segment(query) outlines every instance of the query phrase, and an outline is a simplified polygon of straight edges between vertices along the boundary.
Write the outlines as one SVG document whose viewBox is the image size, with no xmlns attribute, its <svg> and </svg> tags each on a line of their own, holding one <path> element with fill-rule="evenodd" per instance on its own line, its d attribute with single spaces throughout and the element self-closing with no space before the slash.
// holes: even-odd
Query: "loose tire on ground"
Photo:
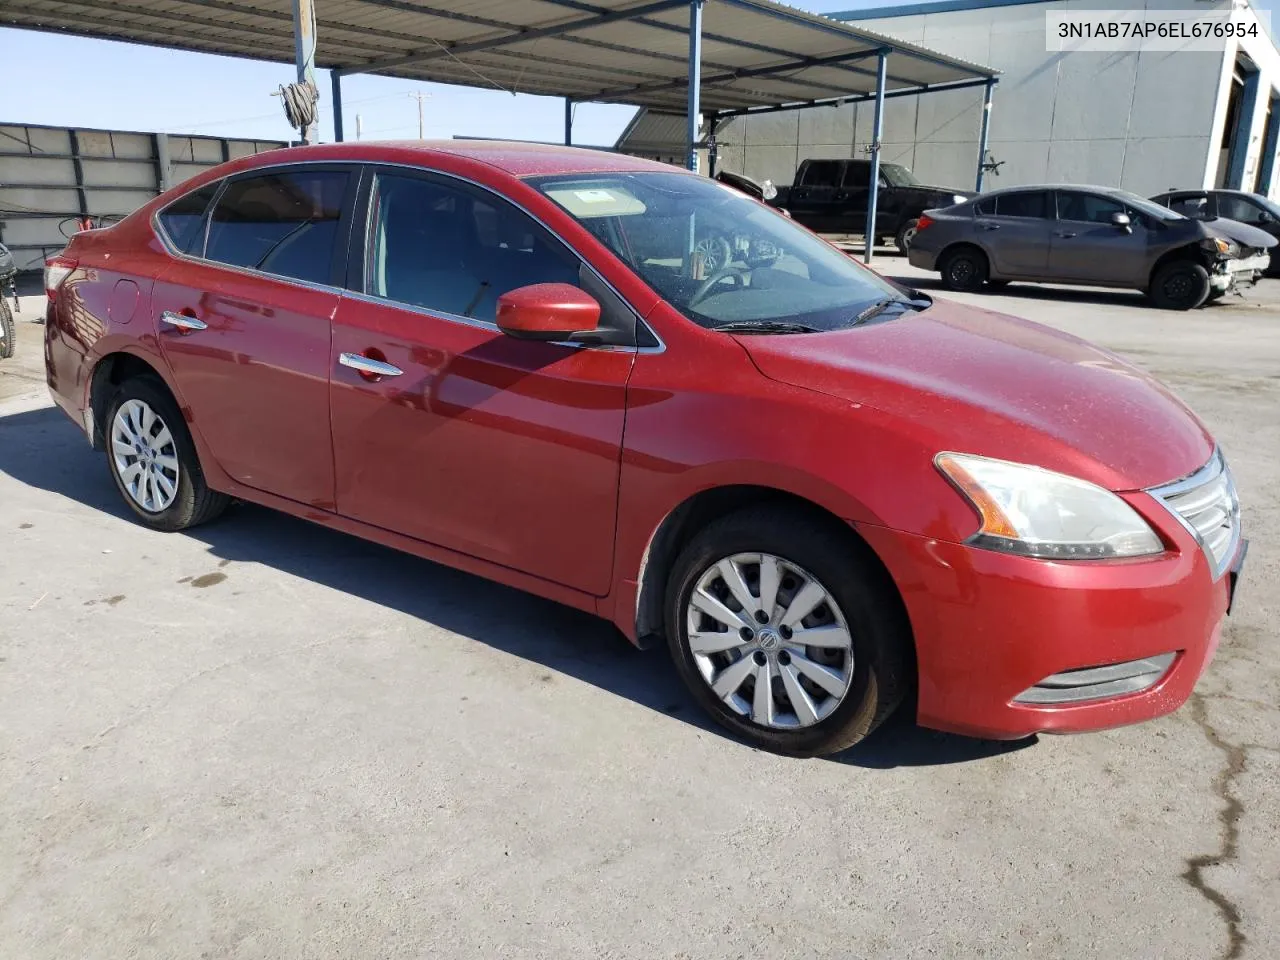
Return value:
<svg viewBox="0 0 1280 960">
<path fill-rule="evenodd" d="M 939 266 L 943 284 L 949 289 L 961 292 L 975 292 L 981 289 L 986 281 L 989 273 L 989 265 L 985 254 L 979 249 L 972 247 L 961 247 L 945 254 Z"/>
<path fill-rule="evenodd" d="M 189 432 L 180 411 L 163 384 L 152 377 L 134 377 L 121 384 L 109 400 L 103 425 L 109 472 L 125 502 L 142 524 L 160 531 L 178 531 L 212 520 L 224 511 L 231 498 L 208 487 Z"/>
<path fill-rule="evenodd" d="M 719 722 L 756 746 L 789 755 L 814 756 L 838 752 L 862 739 L 893 713 L 908 690 L 912 678 L 911 633 L 895 586 L 869 553 L 845 531 L 802 509 L 751 507 L 714 522 L 695 535 L 678 556 L 669 576 L 665 597 L 666 632 L 677 671 L 698 702 Z M 741 586 L 759 611 L 766 595 L 764 561 L 777 557 L 776 600 L 766 622 L 740 601 L 721 575 L 726 560 L 741 576 Z M 806 606 L 801 594 L 811 583 L 824 592 L 821 603 L 789 629 L 786 615 Z M 847 681 L 839 698 L 813 682 L 815 662 Z M 702 593 L 718 599 L 720 616 L 740 614 L 737 627 L 704 613 Z M 757 695 L 760 676 L 769 678 L 771 698 L 762 710 Z M 801 639 L 820 639 L 834 647 L 800 646 Z M 798 680 L 815 696 L 792 697 Z M 730 693 L 722 698 L 712 685 L 729 681 Z M 848 650 L 840 649 L 842 624 L 848 637 Z M 743 635 L 749 622 L 756 636 L 749 643 Z M 752 563 L 760 564 L 753 578 Z"/>
<path fill-rule="evenodd" d="M 16 347 L 16 334 L 14 318 L 9 304 L 0 295 L 0 359 L 8 359 L 13 357 Z"/>
<path fill-rule="evenodd" d="M 1208 272 L 1204 266 L 1192 260 L 1177 260 L 1165 264 L 1156 270 L 1152 278 L 1149 295 L 1155 305 L 1163 309 L 1176 310 L 1188 310 L 1197 308 L 1205 303 L 1211 291 Z"/>
</svg>

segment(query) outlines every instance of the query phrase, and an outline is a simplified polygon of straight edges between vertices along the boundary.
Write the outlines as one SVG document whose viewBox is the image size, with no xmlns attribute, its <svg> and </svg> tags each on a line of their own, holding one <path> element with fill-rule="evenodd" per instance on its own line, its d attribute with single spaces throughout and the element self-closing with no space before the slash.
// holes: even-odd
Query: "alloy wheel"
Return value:
<svg viewBox="0 0 1280 960">
<path fill-rule="evenodd" d="M 169 507 L 177 496 L 179 481 L 179 461 L 173 436 L 161 417 L 144 401 L 134 398 L 120 404 L 111 425 L 111 454 L 117 475 L 128 496 L 143 510 L 150 513 L 160 513 Z"/>
<path fill-rule="evenodd" d="M 854 664 L 852 639 L 845 617 L 830 592 L 811 574 L 786 559 L 769 554 L 743 553 L 723 558 L 706 569 L 697 580 L 684 611 L 688 644 L 698 671 L 716 696 L 735 712 L 759 726 L 777 729 L 797 729 L 811 726 L 829 717 L 844 699 L 851 686 Z"/>
</svg>

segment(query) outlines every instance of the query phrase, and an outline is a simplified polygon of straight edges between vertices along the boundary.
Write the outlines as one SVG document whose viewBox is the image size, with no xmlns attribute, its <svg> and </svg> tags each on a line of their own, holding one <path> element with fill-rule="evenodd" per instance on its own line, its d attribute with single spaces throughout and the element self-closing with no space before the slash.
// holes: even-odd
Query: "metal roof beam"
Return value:
<svg viewBox="0 0 1280 960">
<path fill-rule="evenodd" d="M 703 86 L 750 78 L 767 77 L 809 67 L 834 65 L 878 56 L 878 49 L 823 57 L 809 57 L 765 67 L 734 70 L 702 78 Z M 635 93 L 646 93 L 683 87 L 688 82 L 684 80 L 673 80 L 660 83 L 639 85 L 602 91 L 592 98 L 597 101 L 607 101 Z M 827 88 L 826 84 L 812 84 Z M 798 81 L 809 85 L 805 80 Z"/>
<path fill-rule="evenodd" d="M 292 15 L 286 12 L 246 6 L 229 0 L 177 0 L 182 4 L 288 23 L 292 29 Z M 402 45 L 409 39 L 403 32 L 385 30 L 334 20 L 319 18 L 316 23 L 322 31 L 333 30 L 359 35 L 400 41 Z"/>
<path fill-rule="evenodd" d="M 260 25 L 253 25 L 201 17 L 170 10 L 150 9 L 136 11 L 123 8 L 119 5 L 108 0 L 59 0 L 63 5 L 102 12 L 199 26 L 258 37 L 264 36 L 292 42 L 293 36 L 292 30 L 273 30 Z M 356 41 L 348 41 L 355 47 L 381 53 L 389 53 L 393 49 L 379 44 Z M 30 7 L 14 6 L 14 11 L 31 15 L 47 15 L 47 10 Z M 289 22 L 292 18 L 286 15 L 282 19 Z M 199 0 L 182 0 L 186 2 L 199 2 Z"/>
<path fill-rule="evenodd" d="M 876 99 L 876 95 L 871 93 L 851 96 L 796 102 L 783 104 L 740 108 L 718 111 L 715 115 L 721 118 L 826 106 L 837 106 L 847 103 L 867 102 Z M 915 87 L 887 92 L 883 95 L 885 99 L 898 97 L 918 95 L 987 86 L 998 82 L 998 78 L 984 78 L 930 85 L 926 84 Z"/>
<path fill-rule="evenodd" d="M 462 43 L 441 44 L 437 48 L 390 60 L 377 61 L 341 69 L 341 73 L 375 72 L 405 67 L 444 57 L 456 57 L 469 53 L 493 49 L 542 38 L 559 36 L 580 30 L 633 19 L 642 15 L 685 6 L 689 0 L 651 0 L 651 2 L 623 10 L 614 10 L 581 19 L 543 27 L 526 29 L 496 37 Z"/>
<path fill-rule="evenodd" d="M 748 0 L 718 0 L 727 5 L 760 13 L 765 13 L 776 18 L 798 23 L 833 34 L 849 38 L 851 30 L 856 29 L 843 26 L 844 21 L 837 21 L 818 15 L 806 15 L 788 10 L 761 6 Z M 895 43 L 891 49 L 894 55 L 911 57 L 922 61 L 972 74 L 979 73 L 985 78 L 994 74 L 980 69 L 975 70 L 968 66 L 946 57 L 932 54 Z"/>
<path fill-rule="evenodd" d="M 704 30 L 702 34 L 704 40 L 710 40 L 757 52 L 767 53 L 776 56 L 796 58 L 798 56 L 795 52 Z M 633 18 L 639 24 L 656 29 L 683 34 L 687 32 L 686 27 L 638 16 Z M 555 5 L 583 11 L 600 11 L 604 9 L 580 0 L 541 0 Z M 872 77 L 876 76 L 876 72 L 845 65 L 836 64 L 832 68 Z M 900 82 L 910 82 L 907 78 L 897 77 L 891 74 L 888 79 Z M 841 34 L 850 39 L 861 39 L 844 30 Z M 872 38 L 868 37 L 866 42 L 872 42 Z M 761 8 L 753 8 L 759 12 Z M 893 49 L 897 52 L 896 45 Z"/>
</svg>

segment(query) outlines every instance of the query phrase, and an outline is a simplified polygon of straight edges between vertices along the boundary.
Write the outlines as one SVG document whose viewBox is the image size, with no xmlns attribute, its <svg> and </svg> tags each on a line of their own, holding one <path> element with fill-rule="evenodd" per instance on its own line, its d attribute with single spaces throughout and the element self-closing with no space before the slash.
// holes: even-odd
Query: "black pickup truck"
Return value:
<svg viewBox="0 0 1280 960">
<path fill-rule="evenodd" d="M 772 206 L 785 208 L 796 221 L 817 232 L 862 234 L 865 230 L 869 194 L 871 161 L 856 159 L 805 159 L 799 165 L 793 187 L 777 187 L 777 195 L 768 201 Z M 921 184 L 906 167 L 891 163 L 881 163 L 877 208 L 877 239 L 892 236 L 898 249 L 905 252 L 915 232 L 916 220 L 925 209 L 953 206 L 975 196 L 974 192 Z"/>
</svg>

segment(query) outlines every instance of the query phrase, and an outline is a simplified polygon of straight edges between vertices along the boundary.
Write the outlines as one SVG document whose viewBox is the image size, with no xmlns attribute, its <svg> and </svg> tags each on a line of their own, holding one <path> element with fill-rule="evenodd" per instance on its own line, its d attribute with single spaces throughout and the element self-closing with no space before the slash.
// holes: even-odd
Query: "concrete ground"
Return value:
<svg viewBox="0 0 1280 960">
<path fill-rule="evenodd" d="M 39 327 L 22 323 L 21 355 L 0 368 L 0 578 L 0 957 L 22 958 L 692 957 L 1274 958 L 1280 955 L 1280 673 L 1276 652 L 1280 560 L 1280 283 L 1269 283 L 1246 300 L 1181 315 L 1148 309 L 1136 295 L 1026 288 L 962 298 L 1095 338 L 1166 379 L 1215 429 L 1237 473 L 1252 552 L 1221 651 L 1187 707 L 1161 721 L 1099 734 L 999 744 L 929 733 L 902 719 L 835 760 L 793 760 L 751 750 L 707 725 L 660 652 L 639 654 L 602 623 L 544 601 L 252 506 L 184 535 L 154 534 L 129 521 L 100 458 L 39 390 Z M 888 256 L 877 267 L 925 287 L 930 280 Z"/>
</svg>

